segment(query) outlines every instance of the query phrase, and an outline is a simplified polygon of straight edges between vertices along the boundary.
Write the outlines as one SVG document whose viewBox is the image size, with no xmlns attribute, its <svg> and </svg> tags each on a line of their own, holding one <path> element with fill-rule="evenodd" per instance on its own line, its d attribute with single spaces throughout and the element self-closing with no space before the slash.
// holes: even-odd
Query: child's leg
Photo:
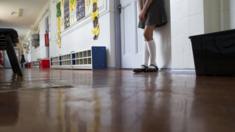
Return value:
<svg viewBox="0 0 235 132">
<path fill-rule="evenodd" d="M 153 64 L 151 65 L 156 65 L 156 47 L 155 43 L 153 39 L 153 34 L 155 27 L 153 26 L 146 26 L 144 32 L 144 36 L 147 43 L 147 44 L 149 50 L 150 58 L 150 65 Z"/>
<path fill-rule="evenodd" d="M 150 55 L 149 50 L 148 42 L 146 40 L 145 44 L 145 48 L 144 55 L 145 53 L 144 61 L 144 65 L 148 66 L 149 64 Z"/>
<path fill-rule="evenodd" d="M 150 41 L 148 43 L 150 51 L 150 65 L 156 65 L 156 46 L 154 40 Z"/>
</svg>

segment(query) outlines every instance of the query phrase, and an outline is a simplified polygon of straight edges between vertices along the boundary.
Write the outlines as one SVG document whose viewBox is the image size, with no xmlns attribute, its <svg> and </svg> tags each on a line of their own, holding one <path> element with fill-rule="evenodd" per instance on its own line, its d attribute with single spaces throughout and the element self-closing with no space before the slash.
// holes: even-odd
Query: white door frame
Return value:
<svg viewBox="0 0 235 132">
<path fill-rule="evenodd" d="M 120 8 L 120 0 L 114 0 L 114 13 L 115 17 L 114 15 L 115 32 L 115 54 L 116 64 L 116 68 L 121 68 L 121 51 L 122 53 L 121 48 L 121 23 Z"/>
<path fill-rule="evenodd" d="M 121 0 L 114 0 L 115 2 L 114 6 L 115 8 L 115 14 L 114 18 L 115 28 L 115 45 L 116 67 L 118 68 L 122 68 L 122 54 L 123 50 L 122 49 L 123 37 L 124 37 L 121 31 L 124 26 L 121 25 L 124 21 L 125 20 L 121 18 L 124 17 L 121 13 L 122 9 L 130 5 L 127 3 L 125 6 L 121 5 Z M 135 53 L 138 53 L 140 46 L 139 48 L 138 35 L 138 30 L 136 26 L 135 33 L 135 45 L 136 43 Z M 135 20 L 136 20 L 135 25 L 137 25 L 137 13 L 138 12 L 135 12 L 134 16 Z M 133 0 L 134 3 L 135 1 L 135 5 L 136 11 L 137 11 L 137 0 Z"/>
</svg>

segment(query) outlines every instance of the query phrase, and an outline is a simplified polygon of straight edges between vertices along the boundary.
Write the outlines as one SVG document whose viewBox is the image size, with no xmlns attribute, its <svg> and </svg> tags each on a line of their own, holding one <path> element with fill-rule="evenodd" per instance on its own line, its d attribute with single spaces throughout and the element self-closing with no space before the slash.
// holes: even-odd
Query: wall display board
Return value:
<svg viewBox="0 0 235 132">
<path fill-rule="evenodd" d="M 86 18 L 93 14 L 94 8 L 94 2 L 97 4 L 95 8 L 97 9 L 95 10 L 99 10 L 99 11 L 104 9 L 106 4 L 105 3 L 106 0 L 58 0 L 57 5 L 57 12 L 60 12 L 60 20 L 61 26 L 60 28 L 62 32 L 65 28 L 66 29 L 74 24 L 78 21 L 86 17 Z M 58 14 L 57 17 L 58 19 Z"/>
<path fill-rule="evenodd" d="M 92 33 L 94 36 L 94 40 L 98 39 L 99 33 L 100 35 L 99 18 L 99 11 L 105 9 L 106 5 L 106 0 L 57 0 L 57 6 L 56 4 L 57 14 L 57 25 L 58 29 L 57 34 L 57 38 L 59 47 L 61 47 L 61 33 L 68 28 L 84 18 L 88 18 L 91 16 L 93 22 L 93 26 Z"/>
</svg>

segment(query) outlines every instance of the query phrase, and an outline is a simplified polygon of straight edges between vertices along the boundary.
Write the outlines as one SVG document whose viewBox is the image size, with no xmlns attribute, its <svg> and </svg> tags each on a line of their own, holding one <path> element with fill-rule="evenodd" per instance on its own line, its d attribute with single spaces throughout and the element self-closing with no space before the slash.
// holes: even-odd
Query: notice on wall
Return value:
<svg viewBox="0 0 235 132">
<path fill-rule="evenodd" d="M 70 27 L 70 8 L 69 3 L 70 5 L 70 0 L 64 0 L 64 27 L 65 29 L 69 27 Z"/>
<path fill-rule="evenodd" d="M 78 21 L 85 17 L 85 0 L 77 0 L 77 9 L 76 7 L 77 11 L 76 9 L 77 22 Z"/>
</svg>

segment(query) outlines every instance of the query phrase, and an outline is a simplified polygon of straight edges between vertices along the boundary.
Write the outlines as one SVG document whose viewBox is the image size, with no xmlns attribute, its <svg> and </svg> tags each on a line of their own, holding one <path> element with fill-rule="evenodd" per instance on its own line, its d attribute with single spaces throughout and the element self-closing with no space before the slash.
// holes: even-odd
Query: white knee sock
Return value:
<svg viewBox="0 0 235 132">
<path fill-rule="evenodd" d="M 149 45 L 146 41 L 145 43 L 145 48 L 144 55 L 145 53 L 144 60 L 144 65 L 148 66 L 149 64 L 150 54 L 149 50 L 149 46 L 147 45 Z"/>
<path fill-rule="evenodd" d="M 154 40 L 150 40 L 152 41 L 148 41 L 149 52 L 150 56 L 150 64 L 156 65 L 156 46 Z"/>
</svg>

